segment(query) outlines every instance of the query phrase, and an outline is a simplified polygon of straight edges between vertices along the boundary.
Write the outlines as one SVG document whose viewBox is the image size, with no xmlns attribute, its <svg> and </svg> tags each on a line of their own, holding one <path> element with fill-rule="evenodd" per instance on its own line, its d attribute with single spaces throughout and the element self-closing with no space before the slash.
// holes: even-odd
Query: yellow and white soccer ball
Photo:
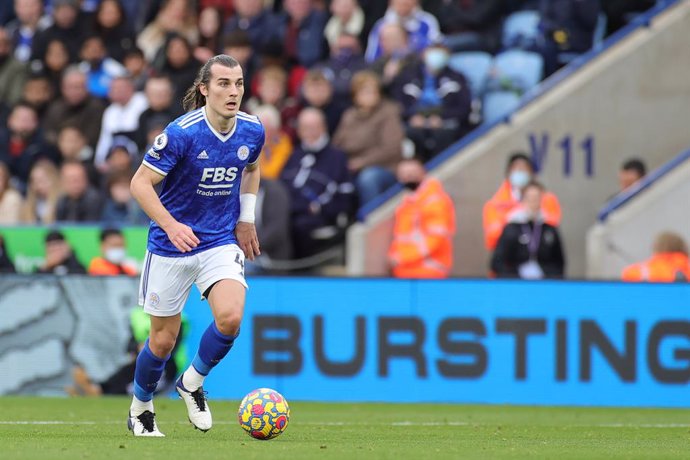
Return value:
<svg viewBox="0 0 690 460">
<path fill-rule="evenodd" d="M 287 402 L 281 394 L 274 390 L 267 388 L 259 388 L 246 395 L 240 404 L 238 414 L 239 423 L 244 430 L 251 436 L 257 439 L 264 440 L 270 440 L 280 435 L 286 430 L 290 416 L 290 410 Z"/>
</svg>

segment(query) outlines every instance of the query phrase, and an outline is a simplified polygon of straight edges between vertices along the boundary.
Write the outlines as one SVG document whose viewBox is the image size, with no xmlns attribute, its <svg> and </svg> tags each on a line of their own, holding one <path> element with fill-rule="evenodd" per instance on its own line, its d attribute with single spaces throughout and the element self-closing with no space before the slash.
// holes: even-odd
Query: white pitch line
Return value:
<svg viewBox="0 0 690 460">
<path fill-rule="evenodd" d="M 458 422 L 453 421 L 445 422 L 424 422 L 402 421 L 387 423 L 353 422 L 331 421 L 318 422 L 300 421 L 295 421 L 296 424 L 310 426 L 366 426 L 421 427 L 430 426 L 434 427 L 451 426 L 492 426 L 496 424 L 482 423 Z M 126 424 L 126 420 L 90 421 L 28 420 L 14 421 L 0 420 L 0 425 L 112 425 Z M 562 425 L 565 427 L 572 427 L 619 428 L 690 428 L 690 423 L 661 423 L 657 424 L 647 423 L 601 423 L 599 424 L 582 424 Z M 215 425 L 234 425 L 238 422 L 224 420 L 214 422 Z M 190 422 L 181 421 L 176 422 L 165 422 L 166 424 L 173 423 L 180 425 L 186 425 Z"/>
</svg>

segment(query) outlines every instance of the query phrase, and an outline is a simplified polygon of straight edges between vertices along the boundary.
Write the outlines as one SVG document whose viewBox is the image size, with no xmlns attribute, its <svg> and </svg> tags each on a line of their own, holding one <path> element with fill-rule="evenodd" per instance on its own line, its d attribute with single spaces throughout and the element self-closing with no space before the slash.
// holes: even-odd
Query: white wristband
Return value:
<svg viewBox="0 0 690 460">
<path fill-rule="evenodd" d="M 239 221 L 250 223 L 255 223 L 255 209 L 257 197 L 255 194 L 249 193 L 245 193 L 240 195 L 240 210 Z"/>
</svg>

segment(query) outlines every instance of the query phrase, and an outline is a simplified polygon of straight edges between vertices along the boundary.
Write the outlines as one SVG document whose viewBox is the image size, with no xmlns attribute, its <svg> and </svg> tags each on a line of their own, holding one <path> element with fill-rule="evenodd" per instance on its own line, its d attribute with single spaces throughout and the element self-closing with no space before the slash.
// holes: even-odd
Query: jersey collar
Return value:
<svg viewBox="0 0 690 460">
<path fill-rule="evenodd" d="M 228 134 L 224 135 L 220 133 L 214 128 L 210 122 L 207 117 L 206 110 L 206 106 L 204 106 L 202 110 L 204 120 L 208 127 L 211 131 L 221 142 L 225 142 L 232 137 L 237 127 L 238 121 L 237 117 L 235 117 L 235 122 L 232 128 Z"/>
</svg>

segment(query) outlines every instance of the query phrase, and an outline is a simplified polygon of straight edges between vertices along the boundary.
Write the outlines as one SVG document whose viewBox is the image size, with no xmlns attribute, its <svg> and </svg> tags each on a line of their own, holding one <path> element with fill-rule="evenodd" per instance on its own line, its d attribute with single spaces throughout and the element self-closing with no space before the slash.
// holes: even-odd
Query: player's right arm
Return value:
<svg viewBox="0 0 690 460">
<path fill-rule="evenodd" d="M 160 201 L 159 197 L 154 188 L 154 186 L 163 180 L 164 176 L 143 164 L 142 164 L 137 171 L 131 181 L 130 188 L 133 196 L 147 215 L 163 229 L 174 246 L 183 253 L 190 251 L 199 244 L 199 240 L 190 227 L 177 221 L 167 210 Z"/>
</svg>

